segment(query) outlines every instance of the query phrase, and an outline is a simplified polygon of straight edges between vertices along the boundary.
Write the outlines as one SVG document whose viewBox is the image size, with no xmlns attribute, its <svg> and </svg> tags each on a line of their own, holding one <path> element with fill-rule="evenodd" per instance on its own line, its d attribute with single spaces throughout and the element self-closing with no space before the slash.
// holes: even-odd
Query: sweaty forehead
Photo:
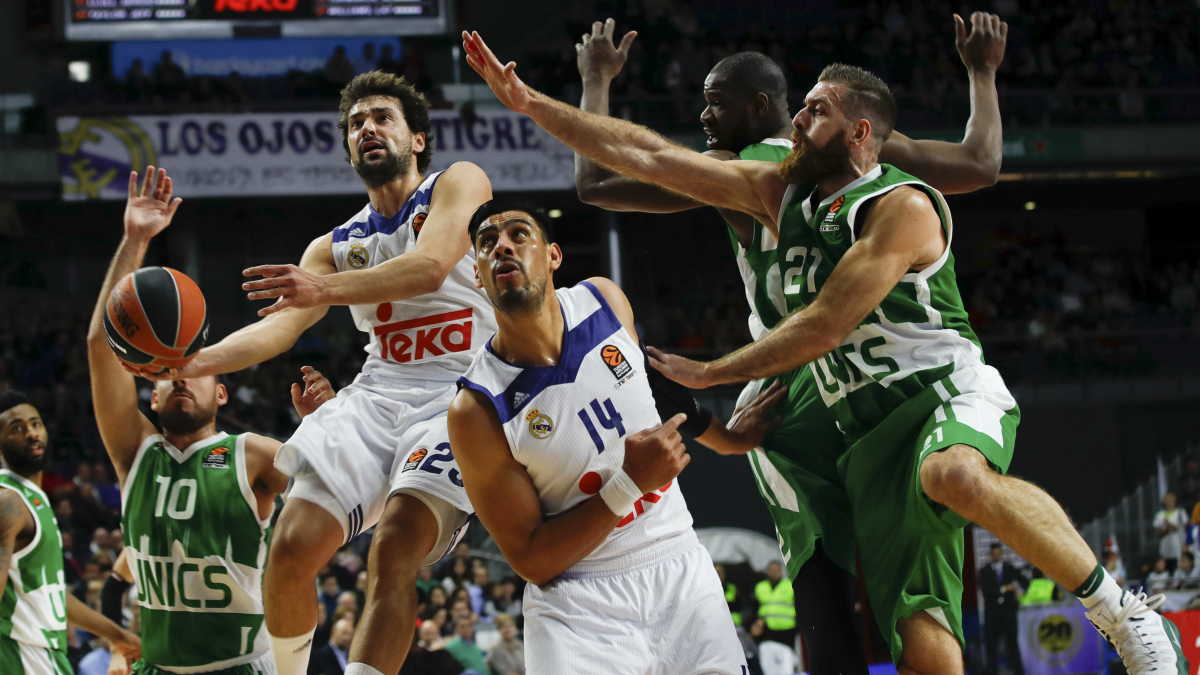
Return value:
<svg viewBox="0 0 1200 675">
<path fill-rule="evenodd" d="M 530 215 L 523 211 L 515 210 L 511 210 L 491 215 L 485 220 L 480 229 L 490 227 L 501 228 L 513 221 L 520 221 L 528 224 L 532 224 L 534 219 Z"/>
<path fill-rule="evenodd" d="M 372 95 L 358 100 L 352 107 L 349 113 L 351 117 L 369 112 L 370 110 L 380 108 L 389 108 L 400 111 L 402 107 L 399 100 L 395 97 L 383 95 Z"/>
<path fill-rule="evenodd" d="M 823 81 L 819 81 L 807 95 L 805 101 L 807 105 L 812 105 L 820 101 L 823 101 L 835 105 L 839 105 L 841 101 L 841 95 L 844 90 L 844 85 Z"/>
</svg>

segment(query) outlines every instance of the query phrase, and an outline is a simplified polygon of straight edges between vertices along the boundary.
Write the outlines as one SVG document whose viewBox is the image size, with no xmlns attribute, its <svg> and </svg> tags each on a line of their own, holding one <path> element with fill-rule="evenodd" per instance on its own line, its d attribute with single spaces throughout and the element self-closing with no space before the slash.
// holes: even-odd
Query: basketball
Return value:
<svg viewBox="0 0 1200 675">
<path fill-rule="evenodd" d="M 106 304 L 104 327 L 109 344 L 119 359 L 139 369 L 154 373 L 186 365 L 204 345 L 208 330 L 205 298 L 195 282 L 179 271 L 163 267 L 146 267 L 127 275 L 117 283 Z"/>
</svg>

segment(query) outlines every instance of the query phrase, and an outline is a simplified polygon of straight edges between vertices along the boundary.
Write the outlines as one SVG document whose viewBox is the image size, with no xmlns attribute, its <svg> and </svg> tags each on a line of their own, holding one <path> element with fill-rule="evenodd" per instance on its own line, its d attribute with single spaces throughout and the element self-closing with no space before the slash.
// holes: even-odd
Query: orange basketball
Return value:
<svg viewBox="0 0 1200 675">
<path fill-rule="evenodd" d="M 155 373 L 186 365 L 204 345 L 208 330 L 205 299 L 195 282 L 177 270 L 161 267 L 146 267 L 127 275 L 118 282 L 106 304 L 104 327 L 109 344 L 119 359 L 140 369 Z"/>
</svg>

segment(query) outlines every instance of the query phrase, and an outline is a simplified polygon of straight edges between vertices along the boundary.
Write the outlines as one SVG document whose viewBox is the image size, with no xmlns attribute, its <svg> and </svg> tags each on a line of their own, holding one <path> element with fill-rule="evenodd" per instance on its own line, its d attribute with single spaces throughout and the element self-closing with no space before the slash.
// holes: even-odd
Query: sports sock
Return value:
<svg viewBox="0 0 1200 675">
<path fill-rule="evenodd" d="M 1114 608 L 1119 607 L 1123 592 L 1112 578 L 1102 566 L 1098 565 L 1089 577 L 1079 588 L 1074 590 L 1073 593 L 1087 609 L 1091 610 L 1103 603 L 1108 603 Z"/>
<path fill-rule="evenodd" d="M 274 658 L 277 675 L 306 675 L 308 667 L 313 638 L 315 631 L 315 627 L 306 633 L 293 637 L 276 637 L 272 635 L 268 635 L 271 650 Z"/>
<path fill-rule="evenodd" d="M 343 675 L 383 675 L 383 673 L 369 665 L 359 662 L 347 664 Z"/>
</svg>

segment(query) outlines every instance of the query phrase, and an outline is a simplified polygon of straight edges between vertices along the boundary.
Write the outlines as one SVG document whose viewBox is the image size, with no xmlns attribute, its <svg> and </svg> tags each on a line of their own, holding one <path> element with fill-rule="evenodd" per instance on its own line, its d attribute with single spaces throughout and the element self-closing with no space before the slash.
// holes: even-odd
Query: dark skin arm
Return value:
<svg viewBox="0 0 1200 675">
<path fill-rule="evenodd" d="M 26 546 L 32 539 L 35 529 L 32 517 L 20 496 L 12 489 L 0 489 L 0 584 L 6 584 L 11 564 L 13 554 Z"/>
<path fill-rule="evenodd" d="M 861 236 L 837 265 L 812 304 L 791 314 L 762 339 L 713 362 L 702 363 L 649 348 L 653 366 L 673 380 L 692 388 L 703 388 L 724 383 L 736 383 L 773 376 L 805 365 L 836 348 L 886 296 L 906 273 L 923 269 L 937 260 L 946 245 L 939 218 L 927 195 L 913 188 L 902 186 L 879 198 L 864 222 Z"/>
</svg>

